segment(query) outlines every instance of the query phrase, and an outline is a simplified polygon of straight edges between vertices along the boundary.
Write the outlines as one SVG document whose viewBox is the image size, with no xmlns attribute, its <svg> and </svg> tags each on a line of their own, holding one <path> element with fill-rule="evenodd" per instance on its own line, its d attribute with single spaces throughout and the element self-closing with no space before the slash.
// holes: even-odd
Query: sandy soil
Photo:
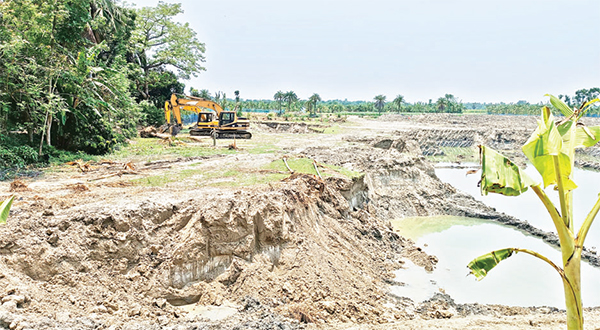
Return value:
<svg viewBox="0 0 600 330">
<path fill-rule="evenodd" d="M 473 148 L 479 143 L 491 143 L 510 151 L 525 138 L 536 120 L 509 116 L 421 116 L 389 116 L 376 120 L 349 118 L 346 123 L 336 123 L 336 134 L 320 134 L 321 126 L 257 124 L 252 141 L 237 141 L 239 149 L 236 153 L 161 159 L 150 162 L 135 157 L 92 164 L 71 164 L 51 169 L 39 178 L 0 183 L 0 199 L 17 194 L 8 225 L 0 227 L 0 327 L 15 329 L 294 329 L 298 328 L 367 329 L 485 329 L 564 328 L 564 313 L 554 309 L 454 304 L 450 296 L 440 295 L 422 303 L 391 295 L 386 288 L 393 283 L 392 271 L 401 267 L 406 259 L 431 270 L 438 261 L 395 233 L 387 219 L 409 216 L 451 214 L 508 219 L 437 179 L 433 166 L 423 157 L 424 151 L 445 146 Z M 283 157 L 307 157 L 321 163 L 362 173 L 360 177 L 352 179 L 323 167 L 330 176 L 323 180 L 313 175 L 294 174 L 281 181 L 238 188 L 234 182 L 250 175 L 274 173 L 263 166 Z M 156 186 L 141 185 L 139 180 L 158 176 L 182 178 Z M 588 329 L 600 328 L 600 313 L 596 310 L 586 311 Z M 250 153 L 248 145 L 273 144 L 274 152 Z M 230 177 L 213 174 L 233 167 L 241 176 Z M 197 143 L 210 146 L 208 139 Z"/>
</svg>

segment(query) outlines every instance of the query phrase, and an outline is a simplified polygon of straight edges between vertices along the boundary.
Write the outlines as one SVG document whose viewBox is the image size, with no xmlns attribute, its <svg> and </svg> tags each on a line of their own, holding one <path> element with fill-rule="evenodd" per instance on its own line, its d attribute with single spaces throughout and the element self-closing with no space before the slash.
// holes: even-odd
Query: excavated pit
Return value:
<svg viewBox="0 0 600 330">
<path fill-rule="evenodd" d="M 175 192 L 166 188 L 120 193 L 98 199 L 93 191 L 62 193 L 57 197 L 42 196 L 35 188 L 21 192 L 8 224 L 0 227 L 0 295 L 3 303 L 0 313 L 0 326 L 16 328 L 54 329 L 95 329 L 100 328 L 135 329 L 178 326 L 182 329 L 204 328 L 213 323 L 185 308 L 197 306 L 235 306 L 239 312 L 227 321 L 216 325 L 223 328 L 303 328 L 303 322 L 318 323 L 325 322 L 382 323 L 434 315 L 447 315 L 435 308 L 390 295 L 387 289 L 394 281 L 393 271 L 401 267 L 403 257 L 428 270 L 435 267 L 437 260 L 392 231 L 389 219 L 413 216 L 454 215 L 496 220 L 519 228 L 556 244 L 555 236 L 532 227 L 527 223 L 499 213 L 439 180 L 432 165 L 424 156 L 427 148 L 453 147 L 473 147 L 478 143 L 496 143 L 509 149 L 528 136 L 524 132 L 486 133 L 484 129 L 463 127 L 457 130 L 440 129 L 395 131 L 384 136 L 346 138 L 342 145 L 307 147 L 301 154 L 322 163 L 343 167 L 364 174 L 351 180 L 337 177 L 321 179 L 311 175 L 293 175 L 282 181 L 253 187 L 233 189 L 203 188 Z M 588 261 L 599 263 L 595 253 L 588 253 Z"/>
</svg>

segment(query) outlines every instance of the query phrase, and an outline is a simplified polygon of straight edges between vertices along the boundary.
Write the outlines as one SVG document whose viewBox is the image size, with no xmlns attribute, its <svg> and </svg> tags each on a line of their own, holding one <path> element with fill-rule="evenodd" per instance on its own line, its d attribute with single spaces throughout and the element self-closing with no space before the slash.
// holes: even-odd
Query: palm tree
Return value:
<svg viewBox="0 0 600 330">
<path fill-rule="evenodd" d="M 298 101 L 298 98 L 295 92 L 291 91 L 289 91 L 285 93 L 283 97 L 283 100 L 287 102 L 288 106 L 287 107 L 287 111 L 291 111 L 290 110 L 292 103 L 294 103 Z"/>
<path fill-rule="evenodd" d="M 203 89 L 199 91 L 199 97 L 210 100 L 212 99 L 212 97 L 210 93 L 207 89 Z"/>
<path fill-rule="evenodd" d="M 235 98 L 235 104 L 236 102 L 234 109 L 234 111 L 238 109 L 240 106 L 240 98 L 239 94 L 240 94 L 239 90 L 235 90 L 234 92 Z"/>
<path fill-rule="evenodd" d="M 274 99 L 278 104 L 278 109 L 280 113 L 280 115 L 282 114 L 281 111 L 281 103 L 284 99 L 284 93 L 280 90 L 274 94 Z"/>
<path fill-rule="evenodd" d="M 89 11 L 91 19 L 101 18 L 105 20 L 103 26 L 111 28 L 115 31 L 124 27 L 126 23 L 123 18 L 126 14 L 125 9 L 117 5 L 114 0 L 92 0 L 90 3 Z M 84 37 L 95 44 L 98 44 L 105 40 L 106 35 L 103 34 L 98 27 L 92 29 L 92 25 L 89 23 L 85 26 Z"/>
<path fill-rule="evenodd" d="M 374 97 L 375 104 L 374 102 L 375 109 L 376 107 L 380 113 L 383 109 L 386 103 L 386 96 L 382 95 L 378 95 Z"/>
<path fill-rule="evenodd" d="M 444 112 L 445 109 L 449 106 L 449 102 L 448 98 L 444 97 L 440 97 L 436 102 L 436 106 L 438 110 L 438 112 Z"/>
<path fill-rule="evenodd" d="M 398 111 L 399 114 L 401 112 L 404 101 L 404 97 L 401 95 L 399 93 L 393 101 L 394 105 L 395 104 Z"/>
<path fill-rule="evenodd" d="M 316 107 L 318 102 L 322 101 L 322 100 L 319 94 L 315 93 L 309 98 L 309 99 L 307 103 L 307 107 L 309 111 L 311 117 L 315 117 L 316 115 Z"/>
</svg>

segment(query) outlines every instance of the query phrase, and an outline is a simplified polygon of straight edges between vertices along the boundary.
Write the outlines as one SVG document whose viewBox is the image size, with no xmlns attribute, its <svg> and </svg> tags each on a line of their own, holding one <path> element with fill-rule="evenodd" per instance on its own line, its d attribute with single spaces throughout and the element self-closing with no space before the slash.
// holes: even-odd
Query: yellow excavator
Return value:
<svg viewBox="0 0 600 330">
<path fill-rule="evenodd" d="M 253 136 L 249 131 L 249 120 L 246 118 L 238 117 L 235 111 L 226 111 L 217 103 L 207 99 L 189 96 L 179 98 L 176 94 L 172 94 L 170 100 L 165 102 L 165 119 L 173 135 L 175 135 L 182 129 L 181 110 L 192 111 L 198 113 L 198 120 L 196 125 L 190 129 L 190 135 L 201 136 L 214 136 L 220 139 L 234 138 L 249 139 Z M 175 123 L 171 124 L 171 113 L 173 113 Z"/>
</svg>

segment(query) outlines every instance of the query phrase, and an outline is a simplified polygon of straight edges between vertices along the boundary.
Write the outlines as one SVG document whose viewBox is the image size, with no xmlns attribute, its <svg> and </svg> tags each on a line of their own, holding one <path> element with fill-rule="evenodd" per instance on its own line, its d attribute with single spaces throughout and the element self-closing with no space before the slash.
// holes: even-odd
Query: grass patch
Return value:
<svg viewBox="0 0 600 330">
<path fill-rule="evenodd" d="M 136 179 L 132 179 L 131 182 L 135 184 L 140 185 L 155 187 L 163 187 L 169 183 L 174 182 L 182 182 L 191 177 L 197 174 L 202 174 L 202 170 L 190 169 L 185 169 L 179 172 L 173 172 Z"/>
<path fill-rule="evenodd" d="M 336 166 L 324 164 L 320 164 L 327 168 L 336 172 L 350 179 L 352 179 L 356 177 L 361 177 L 362 173 L 350 170 L 343 167 Z M 325 176 L 332 176 L 331 174 L 325 173 Z"/>
<path fill-rule="evenodd" d="M 287 162 L 289 166 L 293 171 L 301 173 L 318 175 L 314 168 L 312 160 L 307 158 L 288 158 Z M 265 166 L 263 168 L 268 170 L 272 170 L 284 172 L 289 172 L 282 159 L 276 160 Z"/>
<path fill-rule="evenodd" d="M 338 134 L 343 132 L 343 128 L 339 125 L 333 125 L 329 127 L 327 127 L 323 130 L 323 134 Z"/>
<path fill-rule="evenodd" d="M 186 169 L 177 172 L 173 172 L 130 180 L 133 184 L 152 187 L 164 187 L 171 183 L 177 183 L 182 186 L 195 187 L 205 186 L 222 187 L 246 187 L 270 183 L 282 180 L 290 175 L 282 160 L 278 159 L 260 168 L 266 171 L 242 169 L 238 163 L 221 169 L 208 171 L 194 168 Z M 341 167 L 323 164 L 321 164 L 324 168 L 319 169 L 323 177 L 339 176 L 340 175 L 350 179 L 360 176 L 361 173 L 352 171 Z M 288 164 L 295 172 L 309 174 L 317 175 L 311 159 L 305 158 L 289 158 Z"/>
<path fill-rule="evenodd" d="M 477 162 L 479 158 L 478 152 L 476 148 L 466 147 L 440 147 L 440 149 L 443 153 L 443 155 L 427 156 L 427 159 L 433 162 Z"/>
<path fill-rule="evenodd" d="M 226 155 L 236 153 L 237 151 L 228 149 L 224 147 L 217 147 L 187 144 L 182 141 L 185 139 L 175 138 L 171 144 L 160 139 L 154 139 L 136 138 L 128 145 L 123 147 L 119 150 L 108 155 L 108 158 L 115 159 L 127 159 L 136 158 L 139 160 L 150 161 L 160 159 L 176 158 L 181 157 L 206 156 L 220 154 Z"/>
<path fill-rule="evenodd" d="M 246 151 L 250 154 L 269 154 L 274 153 L 281 150 L 281 148 L 269 143 L 256 143 L 256 144 L 252 146 L 247 148 Z"/>
</svg>

